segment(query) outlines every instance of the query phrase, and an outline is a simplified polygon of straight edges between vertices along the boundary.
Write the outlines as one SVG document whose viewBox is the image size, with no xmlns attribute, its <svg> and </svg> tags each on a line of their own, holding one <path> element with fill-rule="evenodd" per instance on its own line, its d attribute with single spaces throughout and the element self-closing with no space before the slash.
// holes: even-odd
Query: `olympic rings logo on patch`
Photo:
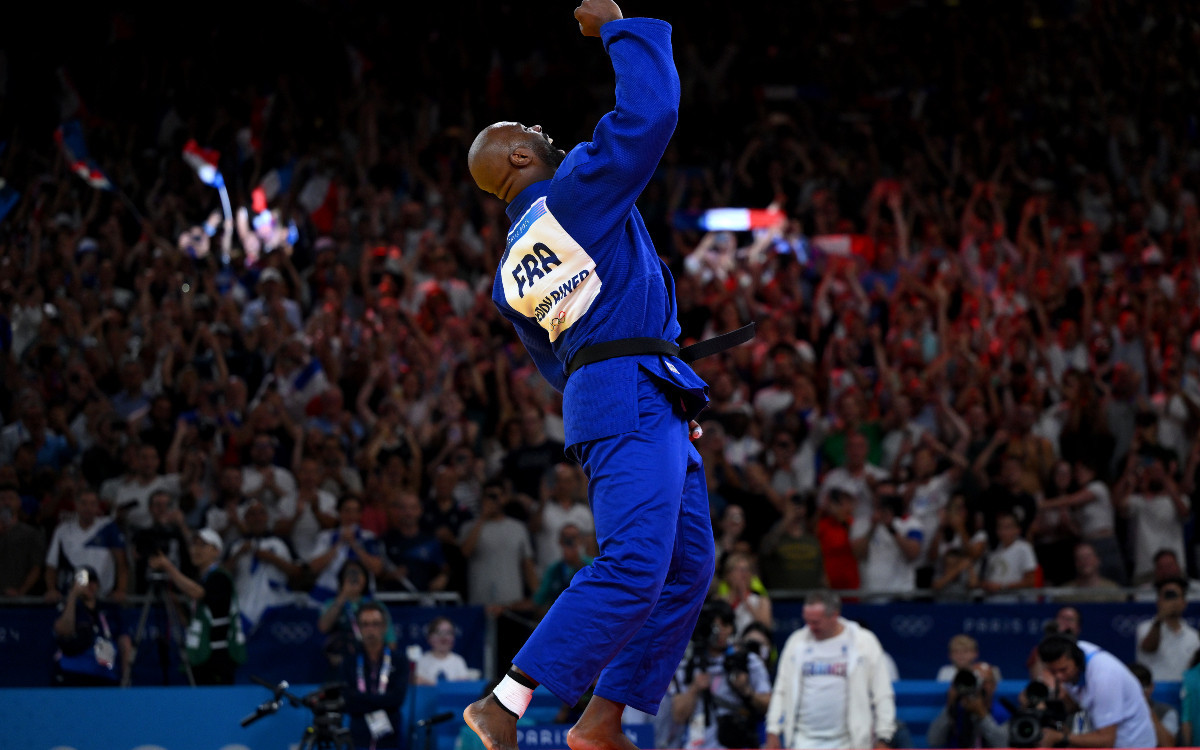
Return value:
<svg viewBox="0 0 1200 750">
<path fill-rule="evenodd" d="M 898 615 L 891 618 L 889 622 L 892 631 L 903 637 L 919 638 L 929 633 L 934 625 L 934 618 L 929 615 Z"/>
<path fill-rule="evenodd" d="M 560 311 L 550 322 L 550 328 L 553 329 L 560 325 L 566 316 L 566 311 Z"/>
</svg>

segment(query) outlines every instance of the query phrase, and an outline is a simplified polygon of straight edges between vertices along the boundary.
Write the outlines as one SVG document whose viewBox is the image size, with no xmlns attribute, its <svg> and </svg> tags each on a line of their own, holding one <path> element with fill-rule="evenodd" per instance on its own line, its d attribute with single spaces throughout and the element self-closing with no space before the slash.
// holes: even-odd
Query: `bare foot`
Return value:
<svg viewBox="0 0 1200 750">
<path fill-rule="evenodd" d="M 621 721 L 624 705 L 593 695 L 578 722 L 567 734 L 567 744 L 571 750 L 637 750 L 636 746 L 622 731 Z"/>
<path fill-rule="evenodd" d="M 468 726 L 475 732 L 488 750 L 518 750 L 516 724 L 516 718 L 506 711 L 491 694 L 464 708 L 463 717 Z"/>
<path fill-rule="evenodd" d="M 610 727 L 595 726 L 587 727 L 581 722 L 567 732 L 567 743 L 570 750 L 637 750 L 636 745 L 619 729 L 615 731 Z"/>
</svg>

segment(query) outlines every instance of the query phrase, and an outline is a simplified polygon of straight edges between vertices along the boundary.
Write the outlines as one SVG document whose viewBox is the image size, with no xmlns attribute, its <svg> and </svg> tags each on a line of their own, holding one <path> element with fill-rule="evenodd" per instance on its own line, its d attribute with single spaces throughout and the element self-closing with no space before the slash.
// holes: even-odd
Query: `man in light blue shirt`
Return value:
<svg viewBox="0 0 1200 750">
<path fill-rule="evenodd" d="M 1137 679 L 1121 661 L 1094 644 L 1059 635 L 1051 635 L 1038 645 L 1038 654 L 1046 669 L 1059 684 L 1062 691 L 1090 717 L 1094 730 L 1070 735 L 1051 729 L 1043 729 L 1042 745 L 1054 747 L 1109 747 L 1136 748 L 1157 746 L 1157 740 L 1149 708 Z"/>
</svg>

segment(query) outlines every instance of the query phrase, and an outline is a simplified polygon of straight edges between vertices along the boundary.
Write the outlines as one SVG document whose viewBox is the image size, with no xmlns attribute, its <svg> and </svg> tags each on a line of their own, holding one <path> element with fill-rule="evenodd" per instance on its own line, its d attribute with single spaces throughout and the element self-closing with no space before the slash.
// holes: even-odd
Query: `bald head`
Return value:
<svg viewBox="0 0 1200 750">
<path fill-rule="evenodd" d="M 472 144 L 468 154 L 468 167 L 477 185 L 483 190 L 509 202 L 528 185 L 552 177 L 566 152 L 552 148 L 552 140 L 541 131 L 540 125 L 529 127 L 513 122 L 500 122 L 489 126 L 480 132 Z"/>
</svg>

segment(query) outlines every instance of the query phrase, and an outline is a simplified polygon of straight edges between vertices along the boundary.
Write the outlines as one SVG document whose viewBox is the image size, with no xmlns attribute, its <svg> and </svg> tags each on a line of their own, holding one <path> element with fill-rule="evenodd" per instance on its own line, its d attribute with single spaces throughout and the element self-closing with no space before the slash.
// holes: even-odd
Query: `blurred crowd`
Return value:
<svg viewBox="0 0 1200 750">
<path fill-rule="evenodd" d="M 297 5 L 295 36 L 267 39 L 208 17 L 164 49 L 161 18 L 152 10 L 90 11 L 109 35 L 69 34 L 48 50 L 6 50 L 0 116 L 8 132 L 0 174 L 20 197 L 0 223 L 0 594 L 62 597 L 79 567 L 94 568 L 103 597 L 148 591 L 162 553 L 186 574 L 199 532 L 213 531 L 248 624 L 277 602 L 346 603 L 364 590 L 457 591 L 468 602 L 536 618 L 596 551 L 583 473 L 564 457 L 560 397 L 542 379 L 489 298 L 508 227 L 502 204 L 476 190 L 464 168 L 470 139 L 494 119 L 541 122 L 564 143 L 584 139 L 609 102 L 607 63 L 566 19 L 479 1 L 393 18 L 388 5 L 364 1 L 348 14 L 322 4 Z M 756 321 L 756 341 L 697 365 L 712 391 L 701 440 L 720 558 L 716 593 L 729 599 L 740 625 L 771 622 L 768 589 L 832 589 L 1002 599 L 1025 587 L 1077 585 L 1095 593 L 1196 571 L 1192 514 L 1200 452 L 1200 260 L 1197 2 L 1146 5 L 1125 0 L 947 5 L 883 0 L 760 8 L 750 16 L 709 1 L 672 20 L 683 93 L 677 136 L 638 206 L 676 280 L 683 339 L 692 342 Z M 76 119 L 113 191 L 78 180 L 50 135 L 62 119 Z M 786 220 L 756 232 L 700 232 L 687 217 L 722 206 L 780 209 Z M 232 217 L 181 156 L 189 138 L 214 151 L 232 200 Z M 495 30 L 521 24 L 527 35 L 464 38 L 460 12 Z M 21 78 L 24 62 L 49 59 L 54 78 Z M 234 45 L 250 50 L 236 65 L 221 50 Z M 1177 569 L 1156 570 L 1165 549 Z"/>
</svg>

